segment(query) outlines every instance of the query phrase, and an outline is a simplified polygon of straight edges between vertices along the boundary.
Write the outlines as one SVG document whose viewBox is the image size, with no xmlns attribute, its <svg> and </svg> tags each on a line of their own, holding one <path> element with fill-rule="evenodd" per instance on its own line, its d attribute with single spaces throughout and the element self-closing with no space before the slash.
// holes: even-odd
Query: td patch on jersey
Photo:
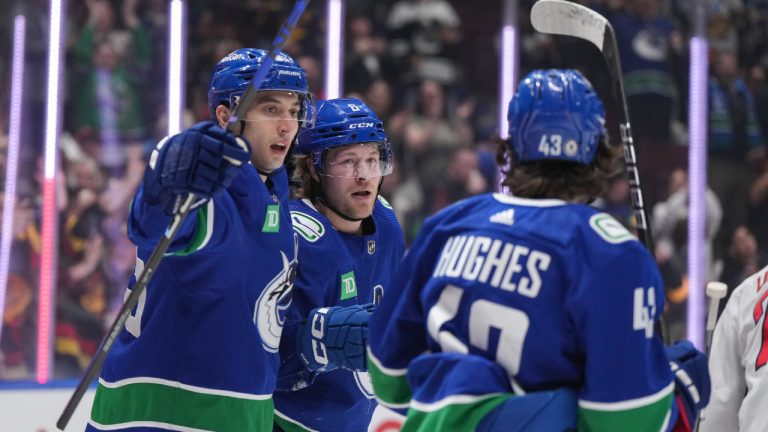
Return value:
<svg viewBox="0 0 768 432">
<path fill-rule="evenodd" d="M 592 216 L 589 221 L 590 227 L 603 239 L 610 243 L 616 244 L 636 239 L 621 223 L 608 214 L 604 213 L 599 213 Z"/>
</svg>

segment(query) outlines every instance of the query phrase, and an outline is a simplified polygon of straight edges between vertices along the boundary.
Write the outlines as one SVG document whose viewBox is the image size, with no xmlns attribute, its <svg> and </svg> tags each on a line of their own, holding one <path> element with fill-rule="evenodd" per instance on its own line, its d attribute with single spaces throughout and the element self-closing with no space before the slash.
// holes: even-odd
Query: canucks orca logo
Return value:
<svg viewBox="0 0 768 432">
<path fill-rule="evenodd" d="M 286 312 L 291 303 L 293 283 L 296 273 L 298 245 L 298 238 L 294 233 L 294 257 L 290 262 L 284 252 L 280 251 L 283 268 L 267 285 L 260 295 L 255 305 L 253 319 L 254 324 L 256 324 L 265 350 L 274 353 L 278 351 L 281 336 Z"/>
</svg>

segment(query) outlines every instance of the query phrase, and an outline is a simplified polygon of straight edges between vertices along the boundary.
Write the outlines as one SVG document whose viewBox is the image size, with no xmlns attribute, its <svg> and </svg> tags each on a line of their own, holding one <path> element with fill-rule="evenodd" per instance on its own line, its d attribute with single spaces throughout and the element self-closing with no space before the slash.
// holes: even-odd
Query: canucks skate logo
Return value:
<svg viewBox="0 0 768 432">
<path fill-rule="evenodd" d="M 265 350 L 274 353 L 278 351 L 281 336 L 286 312 L 292 301 L 291 291 L 293 287 L 293 282 L 296 275 L 298 239 L 294 233 L 294 257 L 290 262 L 284 252 L 280 251 L 283 268 L 267 285 L 260 295 L 255 305 L 253 319 L 254 324 L 256 324 Z"/>
</svg>

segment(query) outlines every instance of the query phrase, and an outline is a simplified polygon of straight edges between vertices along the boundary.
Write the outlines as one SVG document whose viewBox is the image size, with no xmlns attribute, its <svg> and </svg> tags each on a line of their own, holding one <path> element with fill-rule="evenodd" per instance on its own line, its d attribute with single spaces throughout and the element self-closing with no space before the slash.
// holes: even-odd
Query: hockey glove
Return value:
<svg viewBox="0 0 768 432">
<path fill-rule="evenodd" d="M 226 131 L 211 121 L 199 123 L 184 132 L 162 140 L 152 152 L 144 178 L 144 198 L 149 205 L 162 205 L 168 214 L 172 211 L 172 205 L 178 196 L 188 193 L 193 193 L 205 201 L 230 185 L 233 179 L 238 175 L 240 167 L 250 159 L 250 147 L 247 141 Z"/>
<path fill-rule="evenodd" d="M 345 307 L 339 306 L 318 308 L 311 311 L 307 320 L 300 332 L 297 342 L 297 350 L 302 361 L 310 371 L 328 371 L 339 367 L 350 370 L 359 371 L 367 371 L 366 354 L 366 347 L 368 331 L 368 322 L 371 314 L 369 305 L 355 305 Z"/>
<path fill-rule="evenodd" d="M 709 402 L 711 386 L 706 355 L 698 350 L 688 341 L 680 341 L 673 345 L 665 348 L 670 365 L 675 377 L 675 402 L 679 409 L 679 416 L 673 430 L 678 431 L 689 431 L 693 429 L 700 412 Z"/>
</svg>

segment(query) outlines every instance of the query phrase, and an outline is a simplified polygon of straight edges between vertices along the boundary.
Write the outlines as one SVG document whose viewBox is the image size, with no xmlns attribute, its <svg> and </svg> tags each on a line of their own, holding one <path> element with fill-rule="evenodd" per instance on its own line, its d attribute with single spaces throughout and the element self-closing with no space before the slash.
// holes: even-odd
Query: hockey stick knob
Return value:
<svg viewBox="0 0 768 432">
<path fill-rule="evenodd" d="M 720 299 L 726 296 L 727 290 L 727 285 L 722 282 L 712 281 L 707 284 L 706 289 L 706 295 L 711 299 Z"/>
<path fill-rule="evenodd" d="M 710 331 L 714 330 L 717 318 L 717 313 L 720 301 L 727 293 L 727 285 L 722 282 L 713 281 L 706 284 L 706 295 L 710 299 L 706 330 Z"/>
</svg>

